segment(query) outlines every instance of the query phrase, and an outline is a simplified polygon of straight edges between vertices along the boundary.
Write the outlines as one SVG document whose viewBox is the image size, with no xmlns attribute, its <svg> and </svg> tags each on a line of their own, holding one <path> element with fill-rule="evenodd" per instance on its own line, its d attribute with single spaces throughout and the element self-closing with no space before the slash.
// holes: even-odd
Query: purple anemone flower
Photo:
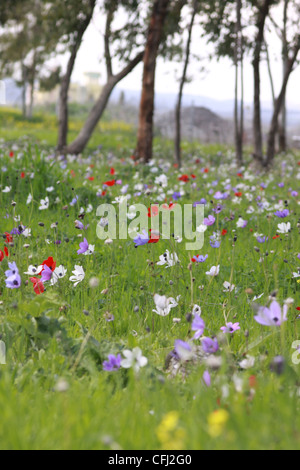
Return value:
<svg viewBox="0 0 300 470">
<path fill-rule="evenodd" d="M 193 338 L 194 339 L 198 339 L 203 335 L 205 328 L 205 323 L 203 319 L 198 315 L 196 314 L 192 323 L 192 331 L 194 331 L 196 332 Z"/>
<path fill-rule="evenodd" d="M 193 261 L 199 263 L 203 263 L 208 259 L 208 255 L 202 256 L 204 255 L 197 255 L 193 257 L 192 260 Z"/>
<path fill-rule="evenodd" d="M 136 248 L 140 246 L 142 246 L 148 244 L 149 240 L 150 240 L 148 235 L 145 229 L 142 232 L 142 234 L 138 234 L 136 238 L 134 240 L 135 246 Z"/>
<path fill-rule="evenodd" d="M 209 372 L 207 371 L 205 371 L 203 375 L 203 380 L 206 386 L 209 387 L 211 386 L 211 377 Z"/>
<path fill-rule="evenodd" d="M 285 218 L 289 216 L 289 210 L 287 209 L 282 210 L 284 211 L 278 211 L 274 213 L 274 215 L 280 218 Z"/>
<path fill-rule="evenodd" d="M 103 362 L 103 368 L 104 370 L 109 372 L 113 371 L 117 371 L 121 367 L 121 363 L 122 357 L 121 359 L 121 354 L 119 354 L 116 356 L 111 354 L 109 355 L 108 356 L 108 360 Z"/>
<path fill-rule="evenodd" d="M 210 215 L 209 214 L 208 218 L 204 218 L 204 225 L 208 226 L 212 226 L 215 222 L 215 220 L 216 220 L 214 216 Z"/>
<path fill-rule="evenodd" d="M 202 347 L 204 352 L 208 354 L 213 354 L 217 352 L 219 348 L 218 342 L 216 339 L 214 340 L 210 338 L 206 337 L 201 340 L 202 342 Z"/>
<path fill-rule="evenodd" d="M 260 235 L 258 238 L 257 236 L 257 242 L 258 242 L 262 244 L 266 242 L 266 240 L 267 240 L 269 239 L 265 236 L 261 237 Z"/>
<path fill-rule="evenodd" d="M 226 326 L 220 328 L 222 329 L 220 330 L 224 333 L 232 334 L 237 331 L 240 330 L 240 327 L 238 322 L 233 324 L 233 323 L 229 322 L 231 323 L 227 323 Z"/>
<path fill-rule="evenodd" d="M 6 284 L 6 287 L 12 289 L 16 289 L 20 287 L 21 285 L 21 278 L 19 274 L 18 273 L 14 275 L 9 277 L 5 280 Z"/>
<path fill-rule="evenodd" d="M 10 262 L 8 263 L 9 269 L 5 271 L 5 274 L 7 278 L 18 275 L 19 273 L 16 263 L 14 262 L 10 263 Z"/>
<path fill-rule="evenodd" d="M 48 281 L 52 278 L 53 272 L 47 265 L 44 265 L 44 268 L 41 274 L 42 278 L 41 277 L 42 282 L 44 282 Z"/>
<path fill-rule="evenodd" d="M 88 251 L 88 249 L 89 245 L 88 242 L 85 237 L 84 240 L 84 241 L 79 244 L 80 248 L 77 252 L 77 254 L 83 254 Z"/>
<path fill-rule="evenodd" d="M 277 301 L 273 301 L 269 308 L 260 306 L 258 310 L 258 314 L 254 318 L 256 322 L 262 325 L 267 326 L 281 326 L 282 323 L 287 321 L 288 306 L 284 305 L 282 312 L 281 308 Z"/>
<path fill-rule="evenodd" d="M 179 192 L 174 192 L 173 197 L 172 195 L 173 200 L 178 201 L 181 197 L 181 193 Z"/>
</svg>

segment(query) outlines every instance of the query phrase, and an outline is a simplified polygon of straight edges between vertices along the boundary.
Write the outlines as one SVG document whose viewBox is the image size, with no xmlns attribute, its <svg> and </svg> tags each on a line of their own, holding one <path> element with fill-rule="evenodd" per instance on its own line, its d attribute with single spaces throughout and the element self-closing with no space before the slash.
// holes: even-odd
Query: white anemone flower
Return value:
<svg viewBox="0 0 300 470">
<path fill-rule="evenodd" d="M 41 199 L 40 203 L 39 210 L 47 210 L 49 206 L 49 199 L 47 196 L 45 199 Z"/>
<path fill-rule="evenodd" d="M 226 280 L 223 284 L 224 290 L 223 292 L 232 292 L 236 290 L 236 289 L 235 285 L 230 283 L 227 281 Z"/>
<path fill-rule="evenodd" d="M 286 223 L 282 222 L 284 223 L 278 224 L 278 227 L 277 232 L 282 234 L 286 234 L 290 232 L 291 228 L 291 224 L 290 222 Z"/>
<path fill-rule="evenodd" d="M 75 275 L 69 278 L 70 281 L 73 282 L 75 287 L 81 282 L 83 281 L 85 277 L 85 273 L 82 267 L 83 266 L 75 265 L 75 269 L 71 272 Z"/>
<path fill-rule="evenodd" d="M 148 362 L 148 359 L 142 355 L 142 352 L 140 348 L 136 347 L 132 351 L 128 350 L 123 350 L 123 354 L 125 358 L 121 362 L 121 367 L 128 369 L 132 367 L 135 372 L 138 372 L 140 368 L 146 366 Z"/>
<path fill-rule="evenodd" d="M 165 250 L 167 251 L 162 255 L 160 257 L 160 261 L 156 264 L 163 266 L 163 265 L 167 265 L 166 268 L 172 267 L 178 263 L 179 261 L 178 257 L 176 253 L 170 253 L 169 250 Z"/>
<path fill-rule="evenodd" d="M 63 265 L 61 265 L 55 269 L 53 273 L 52 277 L 50 281 L 50 285 L 55 285 L 58 281 L 60 279 L 64 278 L 67 272 L 67 268 L 66 270 Z"/>
<path fill-rule="evenodd" d="M 177 307 L 180 296 L 178 296 L 176 300 L 173 298 L 168 298 L 165 296 L 161 296 L 157 294 L 154 295 L 154 301 L 157 309 L 153 309 L 153 312 L 159 315 L 164 317 L 168 315 L 170 313 L 171 309 Z"/>
<path fill-rule="evenodd" d="M 34 276 L 40 274 L 43 268 L 43 266 L 41 265 L 37 267 L 38 266 L 30 265 L 27 272 L 25 272 L 23 273 L 31 276 Z"/>
<path fill-rule="evenodd" d="M 211 267 L 210 271 L 206 272 L 206 275 L 213 277 L 214 277 L 218 276 L 220 268 L 220 265 L 216 266 L 218 267 L 215 266 Z"/>
</svg>

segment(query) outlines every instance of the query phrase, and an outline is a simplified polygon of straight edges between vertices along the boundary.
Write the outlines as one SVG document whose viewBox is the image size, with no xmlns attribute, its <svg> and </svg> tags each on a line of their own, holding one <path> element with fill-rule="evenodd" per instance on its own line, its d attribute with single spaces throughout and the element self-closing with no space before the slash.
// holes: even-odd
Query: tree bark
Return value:
<svg viewBox="0 0 300 470">
<path fill-rule="evenodd" d="M 283 77 L 285 76 L 288 66 L 288 49 L 287 28 L 288 12 L 289 0 L 284 0 L 283 22 L 282 39 L 282 59 Z M 287 148 L 286 128 L 287 122 L 286 92 L 283 98 L 280 119 L 278 136 L 279 148 L 279 152 L 286 152 Z"/>
<path fill-rule="evenodd" d="M 75 64 L 76 59 L 79 49 L 81 45 L 84 34 L 90 23 L 93 16 L 96 0 L 91 0 L 90 5 L 90 12 L 86 18 L 81 25 L 77 32 L 76 37 L 72 46 L 71 47 L 71 55 L 68 62 L 67 67 L 66 73 L 62 79 L 61 84 L 59 97 L 58 112 L 58 118 L 59 126 L 58 133 L 57 152 L 63 152 L 67 145 L 68 125 L 68 96 L 71 80 L 71 78 Z"/>
<path fill-rule="evenodd" d="M 279 121 L 279 115 L 283 105 L 286 94 L 287 87 L 288 81 L 293 70 L 300 48 L 300 36 L 298 36 L 296 43 L 294 48 L 292 57 L 288 60 L 284 78 L 280 94 L 276 101 L 275 107 L 269 132 L 268 137 L 267 153 L 267 157 L 265 162 L 265 166 L 270 166 L 275 156 L 275 151 L 276 135 L 278 131 Z"/>
<path fill-rule="evenodd" d="M 272 0 L 265 0 L 260 8 L 259 6 L 258 16 L 256 24 L 257 30 L 257 34 L 255 40 L 255 44 L 253 61 L 254 83 L 254 107 L 253 126 L 254 148 L 254 158 L 263 164 L 263 140 L 262 135 L 261 112 L 261 104 L 260 100 L 261 92 L 260 69 L 261 52 L 264 39 L 264 32 L 266 19 L 269 13 L 270 7 L 272 3 Z"/>
<path fill-rule="evenodd" d="M 244 123 L 243 86 L 243 48 L 241 16 L 242 3 L 241 0 L 236 0 L 236 12 L 237 18 L 236 25 L 235 56 L 235 107 L 234 111 L 235 133 L 235 137 L 236 157 L 238 165 L 243 165 L 243 145 Z M 239 93 L 239 81 L 241 84 L 241 97 L 240 106 L 238 101 Z"/>
<path fill-rule="evenodd" d="M 180 169 L 181 165 L 181 114 L 182 102 L 183 90 L 186 79 L 187 71 L 190 57 L 190 53 L 192 37 L 192 32 L 197 11 L 197 0 L 194 0 L 193 5 L 193 9 L 188 31 L 188 37 L 186 47 L 185 60 L 183 72 L 182 77 L 180 82 L 179 93 L 176 107 L 175 116 L 175 122 L 176 126 L 175 135 L 175 161 Z"/>
<path fill-rule="evenodd" d="M 105 110 L 109 99 L 112 92 L 116 85 L 124 78 L 135 68 L 137 64 L 141 62 L 143 58 L 144 52 L 140 52 L 134 59 L 130 61 L 127 65 L 119 74 L 110 76 L 102 90 L 101 94 L 98 100 L 93 107 L 84 125 L 76 139 L 66 148 L 66 152 L 72 154 L 78 154 L 82 152 L 88 143 L 90 139 L 92 134 L 95 129 Z"/>
<path fill-rule="evenodd" d="M 144 65 L 141 102 L 140 103 L 139 122 L 137 138 L 136 158 L 144 161 L 145 163 L 151 160 L 152 156 L 153 130 L 154 97 L 155 79 L 157 56 L 161 40 L 164 25 L 168 12 L 170 0 L 155 0 L 150 23 L 144 57 Z"/>
</svg>

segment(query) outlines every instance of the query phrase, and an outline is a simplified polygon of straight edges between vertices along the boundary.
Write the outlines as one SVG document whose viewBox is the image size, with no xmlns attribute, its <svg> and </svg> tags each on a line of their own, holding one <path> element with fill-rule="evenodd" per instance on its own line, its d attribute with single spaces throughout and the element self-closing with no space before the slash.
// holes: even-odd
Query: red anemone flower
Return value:
<svg viewBox="0 0 300 470">
<path fill-rule="evenodd" d="M 35 295 L 39 295 L 43 293 L 44 293 L 45 289 L 43 283 L 40 279 L 33 277 L 34 278 L 30 278 L 30 280 L 33 284 L 34 292 L 37 294 Z"/>
<path fill-rule="evenodd" d="M 0 250 L 0 262 L 2 262 L 4 258 L 4 254 L 2 250 Z"/>
<path fill-rule="evenodd" d="M 223 229 L 221 235 L 224 236 L 228 233 L 226 229 Z"/>
<path fill-rule="evenodd" d="M 115 174 L 115 169 L 113 168 L 110 169 L 110 173 L 113 177 Z"/>
<path fill-rule="evenodd" d="M 43 268 L 40 274 L 43 272 L 44 268 L 45 265 L 49 267 L 53 273 L 54 269 L 55 271 L 56 265 L 56 261 L 53 260 L 53 257 L 49 257 L 47 260 L 43 261 L 42 265 L 43 267 Z"/>
<path fill-rule="evenodd" d="M 235 195 L 237 197 L 242 197 L 242 192 L 236 192 Z"/>
<path fill-rule="evenodd" d="M 106 186 L 111 187 L 115 185 L 116 181 L 114 180 L 110 180 L 112 181 L 108 181 L 103 184 Z"/>
<path fill-rule="evenodd" d="M 183 175 L 177 179 L 180 179 L 178 180 L 186 183 L 189 182 L 189 176 L 187 175 Z"/>
<path fill-rule="evenodd" d="M 8 244 L 13 242 L 13 238 L 11 234 L 7 232 L 5 232 L 6 239 L 6 243 L 8 243 Z"/>
<path fill-rule="evenodd" d="M 153 234 L 151 229 L 150 228 L 150 238 L 148 242 L 148 244 L 158 243 L 158 242 L 160 238 L 159 234 L 157 232 L 153 231 Z"/>
</svg>

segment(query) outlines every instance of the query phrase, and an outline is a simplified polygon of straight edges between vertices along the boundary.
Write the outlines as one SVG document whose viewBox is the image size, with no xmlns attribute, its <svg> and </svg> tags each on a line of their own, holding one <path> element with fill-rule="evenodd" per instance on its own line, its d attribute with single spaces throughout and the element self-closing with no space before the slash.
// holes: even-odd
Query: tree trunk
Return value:
<svg viewBox="0 0 300 470">
<path fill-rule="evenodd" d="M 266 19 L 269 13 L 272 0 L 264 0 L 263 5 L 259 9 L 257 21 L 256 25 L 257 29 L 257 33 L 255 41 L 255 45 L 253 61 L 254 83 L 254 112 L 253 123 L 254 145 L 254 158 L 263 164 L 263 140 L 262 135 L 261 112 L 261 104 L 260 99 L 261 93 L 260 66 L 261 54 L 264 37 L 264 31 Z"/>
<path fill-rule="evenodd" d="M 282 55 L 283 73 L 283 77 L 285 76 L 288 66 L 288 47 L 287 30 L 288 12 L 289 0 L 284 0 L 283 20 L 282 41 Z M 279 152 L 286 152 L 287 148 L 286 128 L 287 124 L 287 117 L 286 96 L 285 92 L 283 99 L 280 118 L 278 138 L 279 144 Z"/>
<path fill-rule="evenodd" d="M 71 48 L 71 55 L 68 62 L 67 67 L 66 73 L 62 79 L 61 84 L 59 97 L 58 112 L 58 133 L 57 152 L 63 152 L 67 145 L 68 127 L 68 96 L 71 80 L 72 73 L 74 68 L 77 55 L 82 42 L 83 37 L 92 19 L 95 6 L 97 0 L 91 0 L 90 5 L 90 12 L 83 22 L 79 28 L 75 39 L 73 44 Z"/>
<path fill-rule="evenodd" d="M 138 133 L 137 138 L 136 158 L 141 159 L 145 162 L 151 161 L 152 155 L 153 131 L 154 96 L 155 78 L 157 56 L 162 36 L 164 24 L 168 13 L 168 7 L 171 0 L 155 0 L 148 33 L 144 57 L 144 65 L 142 89 L 142 93 L 140 105 Z"/>
<path fill-rule="evenodd" d="M 22 109 L 23 117 L 26 118 L 27 116 L 27 102 L 26 104 L 27 96 L 26 98 L 27 92 L 27 69 L 23 62 L 22 62 L 21 68 L 22 66 Z"/>
<path fill-rule="evenodd" d="M 93 107 L 84 125 L 76 139 L 66 148 L 66 152 L 72 154 L 79 154 L 84 150 L 90 139 L 92 134 L 95 129 L 105 110 L 109 99 L 112 92 L 116 85 L 124 78 L 134 69 L 137 64 L 141 62 L 143 58 L 144 52 L 140 52 L 134 59 L 130 61 L 127 65 L 119 74 L 111 76 L 103 88 L 100 96 L 98 100 Z"/>
<path fill-rule="evenodd" d="M 234 51 L 235 59 L 235 107 L 234 111 L 235 133 L 235 137 L 236 157 L 238 165 L 242 166 L 243 162 L 243 135 L 244 131 L 243 102 L 243 45 L 242 36 L 241 13 L 242 4 L 241 0 L 236 0 L 236 15 L 237 13 L 236 29 L 235 52 Z M 241 84 L 241 100 L 239 106 L 239 81 Z"/>
<path fill-rule="evenodd" d="M 192 37 L 192 32 L 197 11 L 197 0 L 194 0 L 193 5 L 193 10 L 191 19 L 188 31 L 188 38 L 186 48 L 185 60 L 182 78 L 181 77 L 178 99 L 176 107 L 175 116 L 176 129 L 175 132 L 175 160 L 179 169 L 181 166 L 181 112 L 183 91 L 184 85 L 186 81 L 187 70 L 189 62 L 190 56 L 190 52 Z"/>
<path fill-rule="evenodd" d="M 296 44 L 293 51 L 293 55 L 288 61 L 286 70 L 280 94 L 276 102 L 273 115 L 271 124 L 268 136 L 267 157 L 265 162 L 265 166 L 269 166 L 272 162 L 275 156 L 275 149 L 276 135 L 278 131 L 278 121 L 280 112 L 285 99 L 288 81 L 293 70 L 294 65 L 297 59 L 298 54 L 300 49 L 300 35 L 297 39 Z"/>
</svg>

